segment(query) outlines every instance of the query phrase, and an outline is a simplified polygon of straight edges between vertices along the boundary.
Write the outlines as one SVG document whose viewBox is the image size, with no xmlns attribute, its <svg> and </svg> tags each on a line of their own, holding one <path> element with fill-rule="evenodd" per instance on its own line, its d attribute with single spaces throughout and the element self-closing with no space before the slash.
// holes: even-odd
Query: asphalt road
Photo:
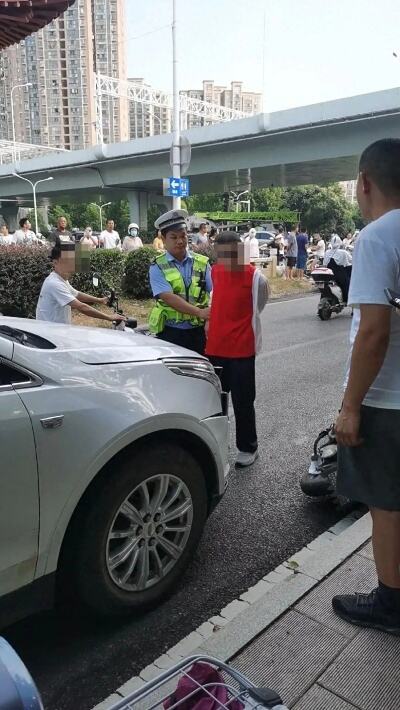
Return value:
<svg viewBox="0 0 400 710">
<path fill-rule="evenodd" d="M 91 708 L 146 665 L 245 590 L 340 518 L 340 513 L 330 505 L 313 504 L 304 499 L 298 484 L 300 475 L 308 465 L 313 441 L 319 431 L 330 423 L 340 402 L 341 386 L 347 353 L 347 336 L 351 320 L 347 311 L 327 322 L 320 322 L 316 316 L 317 295 L 268 305 L 263 315 L 264 347 L 257 364 L 257 400 L 260 458 L 251 469 L 233 473 L 227 494 L 209 520 L 197 555 L 175 595 L 155 610 L 140 618 L 107 622 L 52 612 L 30 617 L 3 632 L 22 657 L 36 680 L 47 710 L 85 710 Z"/>
</svg>

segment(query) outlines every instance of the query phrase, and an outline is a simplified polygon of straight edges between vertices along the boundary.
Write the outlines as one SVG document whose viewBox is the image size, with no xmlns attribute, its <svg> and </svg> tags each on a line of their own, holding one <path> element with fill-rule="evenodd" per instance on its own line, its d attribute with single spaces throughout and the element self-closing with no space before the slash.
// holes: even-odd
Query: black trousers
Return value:
<svg viewBox="0 0 400 710">
<path fill-rule="evenodd" d="M 191 350 L 201 355 L 204 355 L 206 342 L 205 331 L 204 327 L 196 327 L 184 329 L 174 327 L 166 326 L 162 332 L 157 335 L 158 338 Z"/>
<path fill-rule="evenodd" d="M 254 453 L 257 449 L 256 417 L 254 404 L 256 395 L 255 374 L 255 356 L 247 358 L 223 358 L 211 356 L 209 358 L 213 365 L 224 368 L 219 374 L 223 391 L 230 392 L 236 421 L 236 444 L 239 451 L 243 452 Z"/>
</svg>

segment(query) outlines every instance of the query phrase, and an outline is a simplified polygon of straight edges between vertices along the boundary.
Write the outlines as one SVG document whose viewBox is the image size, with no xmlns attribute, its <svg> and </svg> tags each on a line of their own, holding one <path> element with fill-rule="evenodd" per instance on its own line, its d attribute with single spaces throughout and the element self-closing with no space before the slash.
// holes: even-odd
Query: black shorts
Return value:
<svg viewBox="0 0 400 710">
<path fill-rule="evenodd" d="M 338 463 L 337 492 L 351 500 L 366 504 L 368 507 L 394 511 L 400 511 L 400 410 L 376 408 L 362 405 L 360 433 L 365 443 L 358 447 L 338 447 Z"/>
<path fill-rule="evenodd" d="M 293 268 L 296 267 L 297 257 L 292 256 L 288 256 L 287 259 L 287 265 L 289 268 Z"/>
</svg>

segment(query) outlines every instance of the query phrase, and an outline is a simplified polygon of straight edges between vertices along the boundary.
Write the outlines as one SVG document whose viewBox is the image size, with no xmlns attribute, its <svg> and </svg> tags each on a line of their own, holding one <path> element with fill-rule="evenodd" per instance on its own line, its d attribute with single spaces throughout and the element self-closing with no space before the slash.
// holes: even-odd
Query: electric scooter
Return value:
<svg viewBox="0 0 400 710">
<path fill-rule="evenodd" d="M 100 279 L 108 292 L 108 297 L 107 306 L 113 309 L 114 313 L 118 315 L 124 316 L 123 310 L 119 306 L 119 301 L 118 294 L 114 288 L 109 287 L 101 276 L 95 273 L 92 279 L 93 287 L 98 288 Z M 123 321 L 116 320 L 112 322 L 112 328 L 115 330 L 120 330 L 125 331 L 126 329 L 135 330 L 138 328 L 137 320 L 132 318 L 126 317 Z"/>
<path fill-rule="evenodd" d="M 330 319 L 333 313 L 339 314 L 347 305 L 344 299 L 342 290 L 336 281 L 333 271 L 329 268 L 320 266 L 314 269 L 311 273 L 312 278 L 321 295 L 318 307 L 318 317 L 322 320 L 326 320 Z"/>
</svg>

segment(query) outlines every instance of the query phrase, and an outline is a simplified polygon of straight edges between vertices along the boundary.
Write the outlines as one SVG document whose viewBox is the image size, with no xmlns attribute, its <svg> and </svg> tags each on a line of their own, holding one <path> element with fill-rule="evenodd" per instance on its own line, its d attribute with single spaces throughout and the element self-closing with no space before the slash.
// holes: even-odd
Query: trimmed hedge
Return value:
<svg viewBox="0 0 400 710">
<path fill-rule="evenodd" d="M 48 276 L 52 268 L 48 249 L 44 247 L 28 247 L 0 246 L 0 313 L 6 316 L 27 317 L 35 317 L 36 305 L 44 279 Z"/>
<path fill-rule="evenodd" d="M 152 296 L 149 279 L 149 268 L 154 259 L 159 253 L 151 247 L 143 247 L 143 248 L 130 252 L 126 259 L 126 265 L 124 287 L 127 293 L 138 299 L 151 298 Z"/>
<path fill-rule="evenodd" d="M 119 250 L 97 249 L 90 252 L 90 271 L 77 273 L 70 280 L 71 285 L 79 291 L 93 295 L 100 296 L 105 295 L 108 286 L 121 292 L 123 282 L 126 260 L 126 256 Z M 93 287 L 92 279 L 95 272 L 103 278 L 99 280 L 99 287 Z"/>
</svg>

